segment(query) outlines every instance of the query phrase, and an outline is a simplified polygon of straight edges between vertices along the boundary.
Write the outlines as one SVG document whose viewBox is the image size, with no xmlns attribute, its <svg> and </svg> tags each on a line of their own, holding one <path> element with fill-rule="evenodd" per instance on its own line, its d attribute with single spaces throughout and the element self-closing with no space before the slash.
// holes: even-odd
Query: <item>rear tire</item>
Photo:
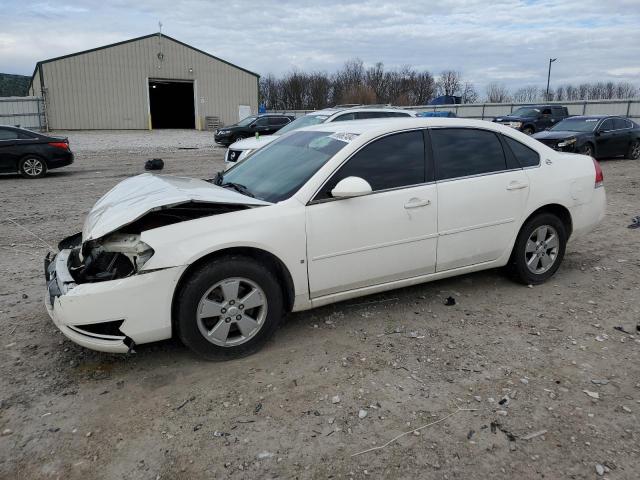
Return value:
<svg viewBox="0 0 640 480">
<path fill-rule="evenodd" d="M 47 167 L 45 162 L 40 157 L 34 156 L 27 156 L 20 161 L 18 166 L 19 172 L 24 178 L 34 179 L 37 178 L 41 178 L 45 176 L 47 172 Z"/>
<path fill-rule="evenodd" d="M 178 335 L 184 344 L 197 354 L 209 360 L 222 361 L 249 355 L 259 350 L 274 333 L 281 323 L 284 314 L 282 289 L 274 273 L 250 257 L 232 255 L 215 259 L 205 264 L 192 273 L 183 285 L 178 295 L 175 322 L 178 331 Z"/>
<path fill-rule="evenodd" d="M 636 160 L 640 159 L 640 141 L 636 140 L 631 144 L 627 153 L 626 158 L 634 160 Z"/>
<path fill-rule="evenodd" d="M 510 272 L 516 281 L 526 284 L 541 284 L 553 276 L 560 266 L 564 256 L 567 242 L 567 233 L 565 225 L 558 217 L 550 213 L 541 213 L 531 218 L 522 226 L 515 243 L 508 266 Z"/>
</svg>

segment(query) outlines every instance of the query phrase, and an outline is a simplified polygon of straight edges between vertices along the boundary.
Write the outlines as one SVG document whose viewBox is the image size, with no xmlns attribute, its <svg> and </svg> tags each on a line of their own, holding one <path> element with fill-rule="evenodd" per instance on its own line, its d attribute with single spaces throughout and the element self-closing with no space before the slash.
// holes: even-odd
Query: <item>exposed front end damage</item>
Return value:
<svg viewBox="0 0 640 480">
<path fill-rule="evenodd" d="M 136 344 L 171 338 L 171 304 L 175 287 L 186 266 L 180 265 L 157 269 L 145 269 L 145 265 L 154 255 L 153 247 L 142 241 L 142 234 L 146 231 L 174 224 L 237 211 L 268 204 L 198 180 L 172 177 L 158 177 L 146 174 L 123 181 L 100 200 L 89 214 L 82 233 L 76 234 L 61 241 L 59 245 L 60 253 L 45 258 L 45 275 L 47 283 L 46 307 L 49 314 L 62 333 L 76 343 L 95 350 L 116 353 L 126 353 Z"/>
</svg>

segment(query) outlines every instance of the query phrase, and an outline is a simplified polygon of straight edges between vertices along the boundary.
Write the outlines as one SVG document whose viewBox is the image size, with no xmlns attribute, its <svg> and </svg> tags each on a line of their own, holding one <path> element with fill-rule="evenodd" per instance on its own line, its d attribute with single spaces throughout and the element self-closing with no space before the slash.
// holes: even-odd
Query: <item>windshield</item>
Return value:
<svg viewBox="0 0 640 480">
<path fill-rule="evenodd" d="M 536 108 L 528 107 L 520 107 L 512 112 L 510 115 L 512 116 L 525 117 L 533 117 L 537 116 L 540 112 L 540 110 Z"/>
<path fill-rule="evenodd" d="M 290 131 L 296 130 L 301 128 L 318 124 L 323 123 L 329 116 L 317 115 L 306 115 L 296 119 L 276 132 L 275 135 L 281 135 Z"/>
<path fill-rule="evenodd" d="M 323 165 L 334 155 L 349 143 L 334 137 L 334 132 L 302 131 L 289 134 L 258 150 L 252 155 L 236 165 L 219 177 L 217 183 L 221 185 L 230 184 L 240 185 L 244 189 L 257 198 L 270 202 L 277 202 L 287 199 L 292 195 Z"/>
<path fill-rule="evenodd" d="M 250 116 L 243 119 L 236 124 L 238 126 L 247 126 L 255 120 L 256 120 L 257 117 L 255 116 Z"/>
<path fill-rule="evenodd" d="M 590 132 L 592 132 L 598 123 L 599 119 L 595 118 L 566 118 L 555 125 L 549 130 L 558 131 Z"/>
</svg>

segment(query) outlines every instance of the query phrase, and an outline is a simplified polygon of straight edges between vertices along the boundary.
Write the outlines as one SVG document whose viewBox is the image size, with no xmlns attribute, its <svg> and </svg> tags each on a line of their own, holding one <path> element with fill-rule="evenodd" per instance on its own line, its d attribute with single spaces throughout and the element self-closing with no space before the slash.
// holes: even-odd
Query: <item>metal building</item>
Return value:
<svg viewBox="0 0 640 480">
<path fill-rule="evenodd" d="M 235 123 L 240 115 L 258 111 L 258 75 L 163 34 L 156 33 L 110 45 L 38 62 L 32 77 L 29 94 L 44 97 L 46 121 L 49 129 L 129 129 L 186 128 L 205 129 L 205 117 L 219 117 L 221 124 Z"/>
</svg>

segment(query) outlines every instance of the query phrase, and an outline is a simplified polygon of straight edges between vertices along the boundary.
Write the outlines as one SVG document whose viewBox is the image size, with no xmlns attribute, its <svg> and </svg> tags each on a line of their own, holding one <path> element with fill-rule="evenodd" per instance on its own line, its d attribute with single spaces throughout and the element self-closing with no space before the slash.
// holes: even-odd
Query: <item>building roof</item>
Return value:
<svg viewBox="0 0 640 480">
<path fill-rule="evenodd" d="M 194 47 L 160 32 L 156 32 L 151 34 L 122 41 L 74 53 L 56 57 L 37 62 L 31 77 L 31 81 L 29 85 L 29 90 L 32 86 L 35 75 L 41 65 L 64 59 L 89 53 L 117 46 L 138 41 L 156 36 L 161 36 L 183 46 L 191 49 L 218 61 L 219 61 L 259 78 L 261 75 L 246 69 Z"/>
</svg>

